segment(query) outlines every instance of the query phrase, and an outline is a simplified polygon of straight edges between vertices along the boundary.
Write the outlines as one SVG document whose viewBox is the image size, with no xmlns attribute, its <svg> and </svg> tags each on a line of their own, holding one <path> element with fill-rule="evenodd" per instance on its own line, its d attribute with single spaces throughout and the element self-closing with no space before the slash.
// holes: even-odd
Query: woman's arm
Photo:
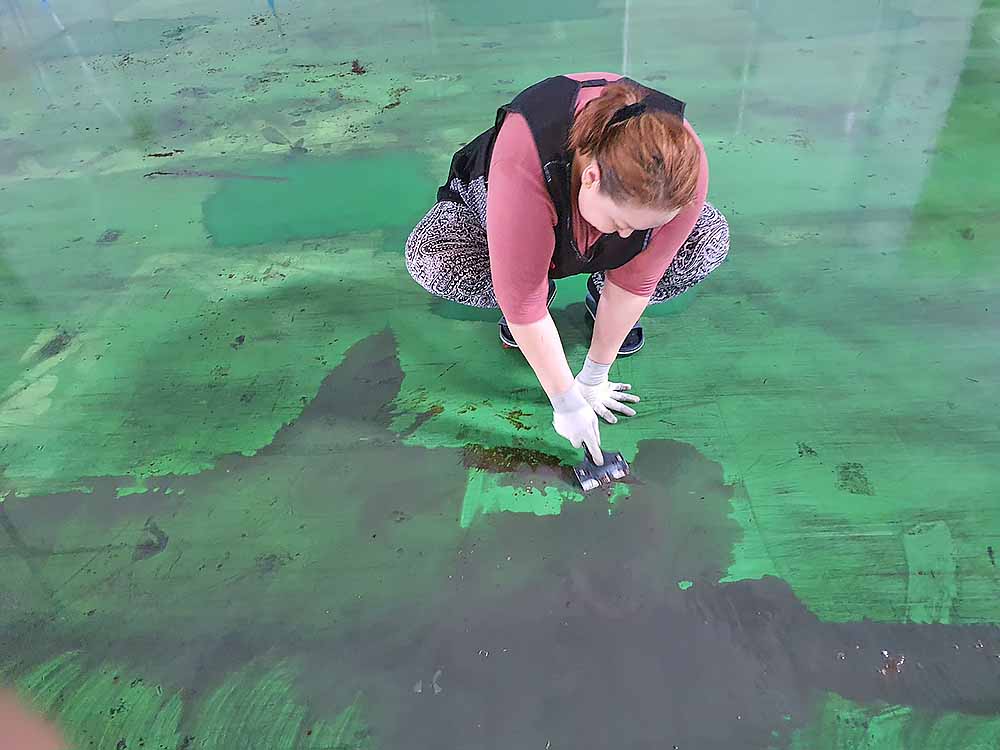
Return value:
<svg viewBox="0 0 1000 750">
<path fill-rule="evenodd" d="M 573 381 L 558 332 L 547 309 L 548 272 L 555 241 L 554 233 L 555 211 L 542 178 L 541 166 L 527 122 L 520 115 L 510 114 L 503 124 L 493 150 L 487 201 L 487 231 L 492 279 L 496 297 L 512 334 L 547 395 L 551 397 L 569 389 Z"/>
<path fill-rule="evenodd" d="M 632 294 L 607 280 L 601 294 L 590 349 L 588 355 L 593 362 L 608 365 L 613 363 L 623 342 L 631 329 L 640 318 L 648 303 L 648 297 Z"/>
<path fill-rule="evenodd" d="M 509 327 L 521 351 L 536 375 L 542 388 L 550 398 L 565 392 L 572 386 L 574 379 L 566 358 L 558 331 L 549 314 L 537 322 L 526 324 L 508 323 Z"/>
<path fill-rule="evenodd" d="M 578 448 L 585 445 L 592 460 L 599 464 L 603 463 L 597 414 L 593 405 L 585 396 L 584 389 L 573 376 L 568 365 L 557 329 L 549 314 L 541 320 L 528 324 L 510 324 L 510 328 L 523 354 L 535 373 L 553 408 L 553 426 L 556 432 Z"/>
<path fill-rule="evenodd" d="M 594 460 L 601 461 L 600 437 L 596 413 L 582 393 L 569 368 L 558 332 L 547 309 L 548 273 L 554 246 L 555 209 L 541 176 L 541 167 L 530 131 L 522 116 L 511 113 L 506 119 L 497 138 L 492 157 L 487 204 L 487 229 L 491 273 L 495 294 L 510 331 L 553 406 L 553 428 L 576 448 L 585 445 Z"/>
</svg>

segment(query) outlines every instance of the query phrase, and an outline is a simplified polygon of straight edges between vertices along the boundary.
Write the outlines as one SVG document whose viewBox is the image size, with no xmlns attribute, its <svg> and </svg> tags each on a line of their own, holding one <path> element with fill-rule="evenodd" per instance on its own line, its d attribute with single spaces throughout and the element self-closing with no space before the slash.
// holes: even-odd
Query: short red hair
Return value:
<svg viewBox="0 0 1000 750">
<path fill-rule="evenodd" d="M 601 95 L 587 103 L 577 115 L 570 131 L 569 146 L 576 154 L 595 159 L 601 171 L 601 190 L 615 201 L 666 210 L 681 209 L 695 200 L 701 165 L 701 153 L 697 141 L 677 115 L 660 110 L 649 109 L 622 122 L 609 126 L 610 121 L 622 107 L 642 101 L 645 92 L 626 81 L 608 84 Z"/>
</svg>

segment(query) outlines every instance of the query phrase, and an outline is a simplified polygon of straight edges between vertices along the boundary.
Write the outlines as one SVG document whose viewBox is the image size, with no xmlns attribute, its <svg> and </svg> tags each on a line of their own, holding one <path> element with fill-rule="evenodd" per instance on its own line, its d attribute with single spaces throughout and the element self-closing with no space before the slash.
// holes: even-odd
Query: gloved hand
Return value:
<svg viewBox="0 0 1000 750">
<path fill-rule="evenodd" d="M 632 386 L 628 384 L 609 382 L 608 377 L 610 365 L 598 364 L 587 357 L 582 370 L 576 378 L 582 396 L 590 405 L 595 413 L 612 425 L 619 420 L 613 412 L 617 412 L 627 416 L 635 416 L 637 412 L 626 404 L 640 402 L 639 396 L 628 393 Z"/>
<path fill-rule="evenodd" d="M 553 427 L 557 433 L 568 440 L 575 449 L 585 445 L 592 460 L 598 465 L 603 464 L 603 454 L 600 447 L 599 424 L 595 411 L 582 394 L 578 383 L 574 382 L 571 388 L 565 393 L 550 397 L 553 408 Z"/>
</svg>

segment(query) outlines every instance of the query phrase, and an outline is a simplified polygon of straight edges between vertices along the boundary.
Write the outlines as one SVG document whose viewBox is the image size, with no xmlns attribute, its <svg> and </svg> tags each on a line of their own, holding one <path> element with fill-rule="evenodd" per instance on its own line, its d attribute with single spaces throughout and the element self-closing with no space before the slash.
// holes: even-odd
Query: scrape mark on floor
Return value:
<svg viewBox="0 0 1000 750">
<path fill-rule="evenodd" d="M 947 623 L 951 621 L 952 607 L 957 594 L 955 546 L 947 523 L 939 521 L 915 525 L 903 534 L 903 542 L 909 574 L 907 589 L 907 619 L 912 622 L 925 623 Z"/>
</svg>

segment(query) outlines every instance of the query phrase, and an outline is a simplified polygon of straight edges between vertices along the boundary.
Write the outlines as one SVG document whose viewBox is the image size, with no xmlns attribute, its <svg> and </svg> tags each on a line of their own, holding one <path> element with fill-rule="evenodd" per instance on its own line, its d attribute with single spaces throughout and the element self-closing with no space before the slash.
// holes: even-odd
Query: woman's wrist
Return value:
<svg viewBox="0 0 1000 750">
<path fill-rule="evenodd" d="M 588 355 L 582 369 L 575 379 L 581 384 L 587 386 L 597 386 L 607 380 L 611 364 L 603 364 L 596 362 Z"/>
<path fill-rule="evenodd" d="M 559 413 L 566 413 L 574 411 L 588 405 L 586 400 L 581 393 L 580 388 L 576 381 L 574 380 L 567 391 L 548 396 L 554 412 Z"/>
</svg>

